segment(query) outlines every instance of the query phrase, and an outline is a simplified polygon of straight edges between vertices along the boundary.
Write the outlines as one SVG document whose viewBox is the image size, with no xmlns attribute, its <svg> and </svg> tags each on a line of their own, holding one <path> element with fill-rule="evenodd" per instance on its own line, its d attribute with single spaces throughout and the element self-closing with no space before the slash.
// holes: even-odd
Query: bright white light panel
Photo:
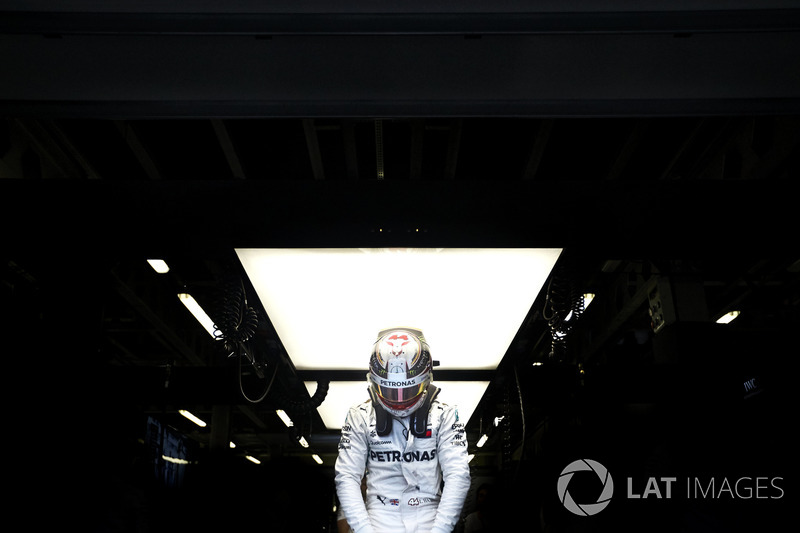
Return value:
<svg viewBox="0 0 800 533">
<path fill-rule="evenodd" d="M 371 346 L 380 330 L 393 327 L 408 326 L 422 330 L 431 348 L 432 355 L 445 369 L 495 369 L 503 357 L 561 253 L 561 249 L 529 249 L 509 248 L 463 249 L 459 248 L 403 249 L 236 249 L 237 254 L 289 356 L 298 370 L 329 369 L 366 369 Z"/>
</svg>

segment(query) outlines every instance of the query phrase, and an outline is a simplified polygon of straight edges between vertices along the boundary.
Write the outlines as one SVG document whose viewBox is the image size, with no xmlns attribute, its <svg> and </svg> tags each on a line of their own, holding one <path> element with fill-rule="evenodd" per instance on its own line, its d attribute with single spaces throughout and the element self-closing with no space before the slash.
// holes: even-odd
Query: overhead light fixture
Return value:
<svg viewBox="0 0 800 533">
<path fill-rule="evenodd" d="M 302 249 L 240 248 L 235 251 L 283 346 L 297 370 L 366 370 L 370 348 L 379 331 L 387 328 L 407 326 L 422 330 L 440 367 L 449 370 L 494 370 L 503 358 L 561 254 L 561 248 L 308 248 Z M 443 401 L 457 403 L 465 423 L 480 400 L 485 387 L 471 397 L 457 402 L 452 397 L 456 388 L 449 382 L 442 394 Z M 332 415 L 323 414 L 333 402 L 333 385 L 319 410 L 328 427 L 339 428 L 348 409 L 337 405 Z M 347 396 L 366 399 L 366 384 L 357 382 L 355 391 Z"/>
<path fill-rule="evenodd" d="M 209 334 L 212 338 L 216 339 L 215 329 L 216 329 L 213 321 L 191 295 L 187 293 L 179 293 L 178 296 L 180 300 L 202 326 Z"/>
<path fill-rule="evenodd" d="M 162 454 L 161 458 L 166 461 L 175 464 L 181 465 L 185 465 L 189 464 L 189 461 L 181 458 L 177 458 L 165 455 Z"/>
<path fill-rule="evenodd" d="M 371 344 L 380 330 L 391 327 L 409 326 L 423 330 L 435 358 L 447 369 L 495 369 L 513 340 L 560 254 L 562 249 L 463 249 L 459 248 L 415 249 L 249 249 L 236 249 L 237 255 L 285 349 L 297 370 L 330 369 L 365 369 Z M 325 339 L 325 350 L 320 350 L 320 339 Z"/>
<path fill-rule="evenodd" d="M 275 411 L 277 415 L 283 422 L 287 427 L 293 427 L 293 422 L 289 416 L 283 410 L 279 409 Z"/>
<path fill-rule="evenodd" d="M 169 272 L 169 267 L 165 261 L 161 259 L 148 259 L 147 261 L 150 265 L 156 272 L 160 274 L 164 274 Z"/>
<path fill-rule="evenodd" d="M 202 420 L 190 412 L 186 410 L 179 410 L 179 413 L 186 418 L 190 420 L 200 427 L 206 427 L 206 422 Z"/>
<path fill-rule="evenodd" d="M 327 429 L 337 430 L 341 428 L 349 408 L 369 399 L 367 381 L 331 381 L 325 399 L 317 409 Z M 443 402 L 457 407 L 460 420 L 466 424 L 472 415 L 489 384 L 489 381 L 449 381 L 436 380 L 434 369 L 434 384 L 441 388 L 440 398 Z M 309 394 L 313 396 L 318 383 L 309 381 L 304 383 Z"/>
<path fill-rule="evenodd" d="M 488 439 L 488 435 L 487 434 L 483 434 L 479 439 L 476 445 L 479 449 L 480 448 L 484 446 Z"/>
<path fill-rule="evenodd" d="M 309 447 L 309 444 L 303 435 L 298 440 L 298 441 L 302 447 L 307 448 Z"/>
<path fill-rule="evenodd" d="M 735 310 L 727 313 L 723 315 L 716 320 L 716 323 L 721 324 L 728 324 L 734 320 L 740 315 L 740 311 Z"/>
<path fill-rule="evenodd" d="M 261 464 L 261 461 L 258 459 L 250 455 L 246 455 L 245 458 L 255 464 Z"/>
<path fill-rule="evenodd" d="M 316 463 L 317 462 L 319 464 L 323 464 L 323 460 L 322 459 L 319 455 L 315 454 L 313 454 L 312 457 Z"/>
</svg>

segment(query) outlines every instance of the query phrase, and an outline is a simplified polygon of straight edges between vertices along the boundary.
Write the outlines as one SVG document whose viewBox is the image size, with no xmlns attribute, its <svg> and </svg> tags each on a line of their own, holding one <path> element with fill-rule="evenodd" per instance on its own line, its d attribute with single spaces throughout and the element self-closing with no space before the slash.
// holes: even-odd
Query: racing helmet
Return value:
<svg viewBox="0 0 800 533">
<path fill-rule="evenodd" d="M 369 384 L 372 398 L 379 402 L 386 411 L 395 416 L 407 416 L 414 412 L 419 406 L 432 379 L 432 362 L 429 347 L 421 331 L 409 328 L 395 328 L 381 331 L 373 346 L 369 364 Z"/>
</svg>

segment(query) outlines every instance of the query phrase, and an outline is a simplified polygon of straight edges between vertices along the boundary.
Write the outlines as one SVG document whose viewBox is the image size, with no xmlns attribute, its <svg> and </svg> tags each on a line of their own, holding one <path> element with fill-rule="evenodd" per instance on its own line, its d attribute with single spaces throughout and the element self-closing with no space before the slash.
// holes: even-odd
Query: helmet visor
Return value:
<svg viewBox="0 0 800 533">
<path fill-rule="evenodd" d="M 419 399 L 425 390 L 428 381 L 409 387 L 395 388 L 376 386 L 375 389 L 381 401 L 389 407 L 395 409 L 399 410 L 408 408 L 414 405 Z"/>
<path fill-rule="evenodd" d="M 430 374 L 426 373 L 427 375 L 410 379 L 390 378 L 383 378 L 373 375 L 371 381 L 371 387 L 381 402 L 390 408 L 400 410 L 406 409 L 413 406 L 421 397 L 430 382 Z"/>
</svg>

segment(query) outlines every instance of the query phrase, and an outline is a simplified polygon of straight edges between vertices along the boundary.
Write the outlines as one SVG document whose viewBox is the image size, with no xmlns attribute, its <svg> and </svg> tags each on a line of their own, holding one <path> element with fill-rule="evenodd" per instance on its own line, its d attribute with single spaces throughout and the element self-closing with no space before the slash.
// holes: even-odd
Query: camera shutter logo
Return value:
<svg viewBox="0 0 800 533">
<path fill-rule="evenodd" d="M 581 459 L 571 463 L 562 471 L 558 480 L 557 488 L 560 501 L 566 509 L 575 514 L 581 516 L 591 516 L 596 514 L 603 510 L 608 504 L 613 494 L 613 481 L 607 469 L 601 464 L 595 461 L 588 459 Z M 567 489 L 570 482 L 574 474 L 580 471 L 593 471 L 599 478 L 603 485 L 603 489 L 596 503 L 580 504 L 574 501 Z"/>
</svg>

